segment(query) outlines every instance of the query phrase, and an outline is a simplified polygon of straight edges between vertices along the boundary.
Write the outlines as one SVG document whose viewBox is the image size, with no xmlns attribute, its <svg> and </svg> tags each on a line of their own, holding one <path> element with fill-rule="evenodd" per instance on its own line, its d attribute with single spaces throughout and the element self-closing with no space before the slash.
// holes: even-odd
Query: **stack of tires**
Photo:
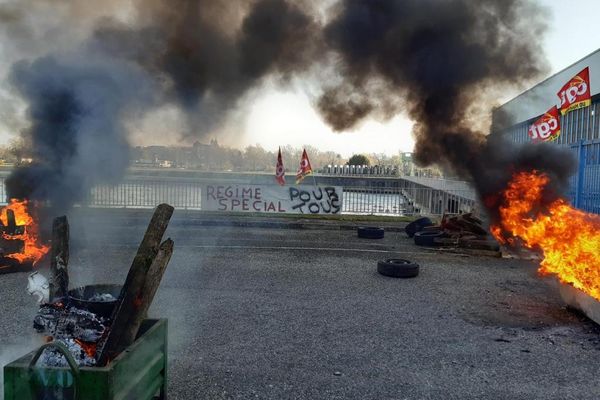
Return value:
<svg viewBox="0 0 600 400">
<path fill-rule="evenodd" d="M 433 224 L 433 223 L 429 218 L 425 217 L 416 220 L 410 223 L 405 227 L 405 231 L 408 236 L 408 237 L 412 238 L 417 233 L 423 230 L 423 228 L 434 225 Z"/>
<path fill-rule="evenodd" d="M 445 233 L 440 229 L 436 229 L 433 227 L 433 223 L 428 217 L 423 217 L 412 222 L 405 227 L 405 231 L 408 236 L 414 238 L 415 245 L 424 246 L 439 246 L 435 239 L 446 237 Z"/>
</svg>

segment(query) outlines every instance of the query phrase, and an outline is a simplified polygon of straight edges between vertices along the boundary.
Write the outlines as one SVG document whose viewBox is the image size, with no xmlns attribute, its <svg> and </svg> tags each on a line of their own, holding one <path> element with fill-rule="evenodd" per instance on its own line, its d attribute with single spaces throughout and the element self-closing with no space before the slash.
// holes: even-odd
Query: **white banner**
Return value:
<svg viewBox="0 0 600 400">
<path fill-rule="evenodd" d="M 306 185 L 296 186 L 259 185 L 233 184 L 229 185 L 206 185 L 202 187 L 202 210 L 211 211 L 238 212 L 273 213 L 310 214 L 341 214 L 342 202 L 342 187 L 334 186 L 310 186 Z"/>
</svg>

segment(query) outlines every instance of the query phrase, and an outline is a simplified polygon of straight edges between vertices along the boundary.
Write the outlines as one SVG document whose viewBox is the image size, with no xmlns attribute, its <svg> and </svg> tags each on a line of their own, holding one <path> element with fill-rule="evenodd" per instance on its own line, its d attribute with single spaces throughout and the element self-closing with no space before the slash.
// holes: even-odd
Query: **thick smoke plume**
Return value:
<svg viewBox="0 0 600 400">
<path fill-rule="evenodd" d="M 154 0 L 137 2 L 141 14 L 136 27 L 108 22 L 98 25 L 93 39 L 108 53 L 115 57 L 123 57 L 138 63 L 163 84 L 164 101 L 175 103 L 182 108 L 188 117 L 190 128 L 196 135 L 208 132 L 223 121 L 241 98 L 251 89 L 259 84 L 264 77 L 273 75 L 286 79 L 308 67 L 313 60 L 319 30 L 312 18 L 299 9 L 294 3 L 282 0 L 238 1 L 233 8 L 231 2 L 223 0 Z"/>
<path fill-rule="evenodd" d="M 345 0 L 340 4 L 339 13 L 325 29 L 326 42 L 340 55 L 344 79 L 340 85 L 329 88 L 319 103 L 319 108 L 327 121 L 335 128 L 343 130 L 353 126 L 373 113 L 393 115 L 404 108 L 415 122 L 416 160 L 425 165 L 437 163 L 450 168 L 460 175 L 473 180 L 480 194 L 493 210 L 496 205 L 492 195 L 503 189 L 514 171 L 537 169 L 551 174 L 557 192 L 566 184 L 573 167 L 572 157 L 554 146 L 529 146 L 518 148 L 502 139 L 485 137 L 485 132 L 474 129 L 476 123 L 471 114 L 472 110 L 486 95 L 487 90 L 528 82 L 546 72 L 545 59 L 540 45 L 545 26 L 543 19 L 547 13 L 533 2 L 522 0 L 485 0 L 481 1 L 459 0 Z M 387 90 L 384 95 L 377 95 L 383 83 Z M 349 93 L 355 95 L 348 101 Z"/>
<path fill-rule="evenodd" d="M 34 163 L 16 169 L 5 182 L 9 197 L 48 201 L 57 208 L 69 208 L 72 204 L 84 199 L 93 185 L 100 183 L 115 183 L 121 178 L 129 162 L 129 149 L 123 124 L 124 114 L 135 112 L 134 106 L 149 99 L 146 80 L 140 71 L 118 62 L 108 63 L 89 54 L 87 60 L 78 56 L 75 60 L 66 56 L 60 59 L 50 56 L 38 59 L 32 62 L 20 62 L 14 66 L 11 76 L 14 86 L 28 102 L 28 115 L 31 125 L 23 134 Z"/>
<path fill-rule="evenodd" d="M 531 146 L 517 148 L 499 138 L 487 139 L 478 109 L 489 109 L 490 93 L 509 86 L 517 87 L 542 76 L 548 71 L 540 44 L 545 29 L 544 10 L 529 0 L 338 0 L 328 9 L 314 1 L 268 0 L 136 0 L 126 2 L 131 10 L 124 18 L 95 18 L 88 38 L 74 51 L 16 64 L 11 75 L 14 88 L 28 101 L 31 126 L 24 135 L 30 140 L 37 164 L 17 171 L 9 181 L 9 195 L 45 198 L 66 205 L 83 197 L 92 185 L 119 177 L 127 164 L 127 139 L 123 118 L 134 109 L 141 112 L 163 105 L 175 105 L 186 114 L 188 134 L 202 135 L 220 125 L 243 98 L 267 78 L 285 83 L 295 76 L 316 79 L 323 92 L 315 104 L 325 121 L 338 131 L 351 129 L 369 117 L 388 118 L 405 111 L 415 121 L 416 157 L 421 164 L 438 163 L 475 182 L 477 188 L 492 210 L 495 206 L 492 195 L 504 187 L 513 172 L 523 169 L 536 169 L 551 174 L 558 192 L 571 174 L 572 159 L 554 146 Z M 318 65 L 335 70 L 336 79 L 317 77 L 306 72 Z M 78 15 L 86 14 L 86 4 L 74 1 Z M 110 6 L 118 8 L 120 1 L 111 1 Z"/>
</svg>

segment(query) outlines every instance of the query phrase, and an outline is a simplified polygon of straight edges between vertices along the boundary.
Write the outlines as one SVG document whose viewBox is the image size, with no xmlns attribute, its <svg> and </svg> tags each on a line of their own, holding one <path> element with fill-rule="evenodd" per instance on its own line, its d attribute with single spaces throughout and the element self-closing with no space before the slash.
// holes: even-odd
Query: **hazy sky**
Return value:
<svg viewBox="0 0 600 400">
<path fill-rule="evenodd" d="M 368 121 L 352 132 L 336 133 L 321 121 L 320 117 L 311 105 L 310 97 L 306 93 L 306 82 L 297 82 L 287 89 L 275 89 L 275 85 L 267 84 L 253 93 L 251 105 L 242 108 L 234 119 L 219 134 L 218 141 L 240 148 L 257 143 L 270 150 L 289 144 L 299 147 L 308 144 L 327 150 L 332 150 L 346 156 L 356 153 L 377 153 L 396 154 L 400 151 L 410 151 L 414 144 L 410 133 L 412 124 L 404 116 L 398 116 L 387 122 Z M 600 0 L 538 0 L 549 8 L 548 21 L 549 29 L 544 45 L 551 67 L 551 74 L 561 70 L 600 47 L 600 36 L 597 32 L 597 25 L 600 18 Z M 161 133 L 149 138 L 148 133 L 158 123 L 166 125 L 169 132 L 178 132 L 181 119 L 176 110 L 166 109 L 148 116 L 145 120 L 130 127 L 133 145 L 144 137 L 146 143 L 175 144 L 179 143 L 178 135 Z M 13 135 L 0 122 L 0 142 L 7 142 Z M 0 119 L 12 118 L 12 110 L 0 110 Z M 515 96 L 517 92 L 507 94 L 506 98 L 497 99 L 500 104 Z M 0 42 L 0 58 L 3 46 Z M 8 94 L 0 90 L 0 96 Z"/>
</svg>

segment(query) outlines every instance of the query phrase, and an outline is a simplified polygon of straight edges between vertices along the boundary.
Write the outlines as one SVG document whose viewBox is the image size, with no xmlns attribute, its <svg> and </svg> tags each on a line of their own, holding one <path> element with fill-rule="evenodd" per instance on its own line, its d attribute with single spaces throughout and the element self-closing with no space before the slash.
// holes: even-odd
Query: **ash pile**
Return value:
<svg viewBox="0 0 600 400">
<path fill-rule="evenodd" d="M 174 208 L 166 204 L 162 204 L 157 207 L 131 266 L 124 285 L 91 285 L 69 290 L 68 262 L 69 258 L 69 226 L 65 216 L 57 218 L 53 222 L 50 268 L 50 280 L 46 279 L 37 271 L 29 276 L 28 292 L 38 300 L 40 306 L 33 322 L 34 329 L 48 341 L 60 344 L 45 348 L 39 360 L 40 366 L 53 367 L 66 367 L 70 363 L 60 349 L 67 349 L 72 361 L 81 367 L 105 366 L 135 341 L 140 326 L 145 318 L 173 251 L 173 241 L 169 239 L 161 242 Z"/>
<path fill-rule="evenodd" d="M 71 306 L 66 306 L 60 302 L 55 304 L 43 304 L 34 319 L 33 325 L 35 330 L 46 337 L 63 344 L 68 349 L 76 363 L 80 366 L 96 366 L 96 350 L 98 343 L 105 333 L 110 325 L 110 320 L 88 311 Z M 64 356 L 58 351 L 52 348 L 48 348 L 43 353 L 40 361 L 44 366 L 67 367 L 68 363 Z"/>
</svg>

